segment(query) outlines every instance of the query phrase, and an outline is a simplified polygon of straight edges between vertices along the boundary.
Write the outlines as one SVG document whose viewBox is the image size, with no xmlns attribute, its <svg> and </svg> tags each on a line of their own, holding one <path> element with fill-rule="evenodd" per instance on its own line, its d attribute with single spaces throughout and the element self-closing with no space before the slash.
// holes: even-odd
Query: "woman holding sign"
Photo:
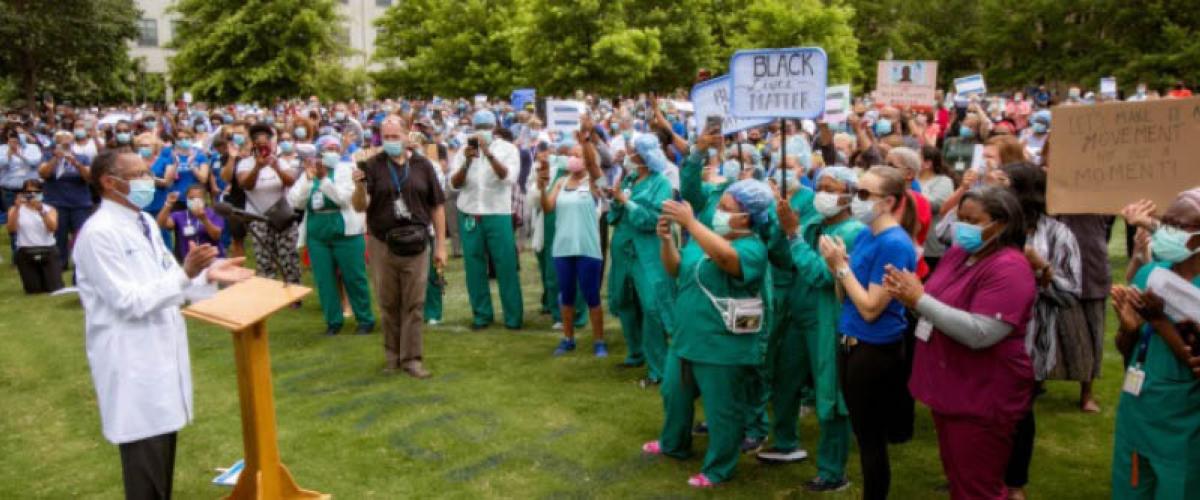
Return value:
<svg viewBox="0 0 1200 500">
<path fill-rule="evenodd" d="M 1200 498 L 1200 374 L 1195 356 L 1200 349 L 1196 323 L 1167 315 L 1166 305 L 1176 310 L 1194 305 L 1193 297 L 1200 289 L 1200 187 L 1180 194 L 1164 214 L 1161 223 L 1152 220 L 1148 213 L 1129 221 L 1152 233 L 1150 246 L 1154 261 L 1141 267 L 1133 281 L 1133 287 L 1117 286 L 1112 290 L 1113 306 L 1119 320 L 1117 346 L 1124 357 L 1127 370 L 1117 414 L 1112 476 L 1112 498 L 1117 499 L 1152 498 Z M 1148 285 L 1161 281 L 1168 284 L 1160 287 Z"/>
</svg>

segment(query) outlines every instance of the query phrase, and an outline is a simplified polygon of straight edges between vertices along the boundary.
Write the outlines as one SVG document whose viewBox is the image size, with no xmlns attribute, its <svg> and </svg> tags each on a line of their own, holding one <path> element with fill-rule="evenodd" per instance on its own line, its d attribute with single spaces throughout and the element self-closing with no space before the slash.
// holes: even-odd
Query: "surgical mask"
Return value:
<svg viewBox="0 0 1200 500">
<path fill-rule="evenodd" d="M 834 193 L 824 192 L 817 192 L 814 197 L 813 202 L 814 208 L 823 216 L 827 218 L 836 215 L 842 211 L 844 207 L 839 205 L 840 195 Z"/>
<path fill-rule="evenodd" d="M 712 220 L 712 228 L 718 235 L 725 236 L 734 232 L 734 229 L 729 225 L 733 215 L 732 213 L 719 209 L 717 209 L 714 213 Z"/>
<path fill-rule="evenodd" d="M 885 118 L 880 118 L 874 125 L 875 135 L 879 137 L 885 136 L 891 134 L 893 129 L 891 121 Z"/>
<path fill-rule="evenodd" d="M 344 112 L 338 111 L 340 112 L 335 112 L 334 116 L 336 121 L 344 121 L 346 118 L 346 113 Z"/>
<path fill-rule="evenodd" d="M 961 124 L 959 131 L 959 136 L 963 138 L 970 138 L 974 136 L 974 130 L 967 126 Z"/>
<path fill-rule="evenodd" d="M 1039 135 L 1044 134 L 1048 131 L 1048 127 L 1044 124 L 1039 122 L 1035 122 L 1032 126 L 1033 132 Z"/>
<path fill-rule="evenodd" d="M 290 141 L 283 141 L 279 143 L 280 151 L 285 154 L 290 154 L 294 149 L 294 144 Z"/>
<path fill-rule="evenodd" d="M 204 124 L 199 124 L 195 126 L 195 128 L 196 132 L 200 133 L 204 133 L 208 132 L 208 126 Z"/>
<path fill-rule="evenodd" d="M 298 127 L 294 129 L 293 134 L 294 137 L 299 140 L 303 140 L 307 138 L 307 129 L 304 127 Z"/>
<path fill-rule="evenodd" d="M 480 131 L 479 134 L 485 141 L 489 143 L 492 142 L 493 138 L 493 133 L 490 131 Z"/>
<path fill-rule="evenodd" d="M 32 201 L 38 202 L 42 202 L 44 197 L 44 193 L 38 192 L 36 193 L 32 193 Z"/>
<path fill-rule="evenodd" d="M 264 118 L 264 122 L 269 125 L 274 125 L 275 121 L 274 117 L 270 116 L 268 116 Z"/>
<path fill-rule="evenodd" d="M 117 132 L 116 135 L 116 139 L 119 144 L 128 144 L 131 140 L 131 134 L 126 132 Z"/>
<path fill-rule="evenodd" d="M 709 158 L 713 158 L 718 156 L 718 150 L 714 148 L 708 148 L 707 151 L 707 155 Z"/>
<path fill-rule="evenodd" d="M 226 124 L 233 124 L 235 119 L 231 116 L 226 115 L 222 119 L 223 123 Z"/>
<path fill-rule="evenodd" d="M 627 142 L 631 140 L 633 133 L 631 130 L 626 130 L 621 132 L 621 136 L 623 137 L 623 140 Z"/>
<path fill-rule="evenodd" d="M 154 150 L 150 147 L 138 147 L 138 153 L 143 159 L 147 159 L 151 158 Z"/>
<path fill-rule="evenodd" d="M 155 187 L 153 179 L 143 179 L 127 180 L 121 179 L 129 185 L 130 193 L 124 196 L 126 200 L 140 209 L 144 209 L 152 203 L 155 195 Z"/>
<path fill-rule="evenodd" d="M 143 126 L 147 129 L 154 129 L 156 125 L 156 121 L 145 121 Z"/>
<path fill-rule="evenodd" d="M 76 129 L 74 132 L 74 137 L 77 139 L 81 140 L 86 138 L 87 134 L 85 130 L 83 129 Z"/>
<path fill-rule="evenodd" d="M 188 150 L 192 148 L 193 142 L 189 139 L 180 139 L 178 142 L 178 147 L 184 150 Z"/>
<path fill-rule="evenodd" d="M 326 167 L 333 168 L 337 166 L 340 161 L 341 155 L 336 152 L 327 151 L 322 153 L 322 162 Z"/>
<path fill-rule="evenodd" d="M 404 151 L 405 145 L 404 141 L 385 141 L 382 146 L 384 150 L 389 156 L 396 157 L 402 155 Z"/>
<path fill-rule="evenodd" d="M 875 210 L 876 200 L 861 200 L 856 196 L 851 203 L 851 215 L 857 220 L 865 225 L 869 225 L 878 215 Z"/>
<path fill-rule="evenodd" d="M 1200 235 L 1200 232 L 1194 233 L 1188 233 L 1174 226 L 1162 225 L 1153 234 L 1151 238 L 1151 250 L 1156 259 L 1173 264 L 1186 260 L 1200 251 L 1200 249 L 1192 250 L 1187 247 L 1187 243 L 1193 236 Z"/>
<path fill-rule="evenodd" d="M 187 207 L 189 211 L 197 212 L 203 210 L 205 206 L 204 200 L 200 198 L 189 198 L 187 201 Z"/>
<path fill-rule="evenodd" d="M 231 139 L 235 145 L 240 146 L 244 145 L 246 141 L 246 138 L 244 134 L 233 134 Z"/>
<path fill-rule="evenodd" d="M 719 175 L 728 179 L 738 177 L 742 170 L 741 164 L 736 160 L 727 160 L 721 164 L 719 168 Z"/>
<path fill-rule="evenodd" d="M 955 229 L 953 237 L 954 243 L 969 253 L 973 254 L 980 250 L 984 245 L 982 235 L 984 227 L 978 225 L 961 222 L 955 223 Z"/>
</svg>

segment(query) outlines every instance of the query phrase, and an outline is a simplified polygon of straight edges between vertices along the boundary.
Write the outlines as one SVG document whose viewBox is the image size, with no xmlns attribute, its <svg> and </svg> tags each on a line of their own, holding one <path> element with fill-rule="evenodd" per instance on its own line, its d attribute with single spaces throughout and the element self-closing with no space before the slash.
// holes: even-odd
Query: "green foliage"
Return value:
<svg viewBox="0 0 1200 500">
<path fill-rule="evenodd" d="M 127 42 L 137 35 L 136 23 L 139 13 L 131 0 L 74 0 L 68 1 L 0 0 L 0 50 L 0 78 L 12 79 L 10 84 L 18 88 L 27 105 L 32 105 L 42 93 L 48 92 L 59 101 L 110 101 L 128 94 L 126 72 L 130 67 L 127 51 Z"/>
<path fill-rule="evenodd" d="M 853 15 L 852 9 L 839 5 L 824 5 L 821 0 L 764 0 L 748 4 L 726 19 L 729 44 L 721 53 L 722 68 L 727 65 L 728 57 L 738 50 L 765 47 L 797 47 L 804 46 L 821 47 L 826 51 L 829 64 L 828 81 L 832 84 L 850 81 L 861 73 L 857 55 L 858 41 L 849 24 Z"/>
<path fill-rule="evenodd" d="M 339 17 L 333 0 L 179 0 L 173 8 L 185 20 L 180 23 L 171 45 L 179 51 L 170 61 L 171 80 L 183 88 L 191 90 L 198 99 L 221 102 L 244 101 L 268 101 L 276 97 L 291 97 L 310 94 L 317 91 L 320 67 L 348 54 L 348 50 L 337 41 L 335 34 Z"/>
</svg>

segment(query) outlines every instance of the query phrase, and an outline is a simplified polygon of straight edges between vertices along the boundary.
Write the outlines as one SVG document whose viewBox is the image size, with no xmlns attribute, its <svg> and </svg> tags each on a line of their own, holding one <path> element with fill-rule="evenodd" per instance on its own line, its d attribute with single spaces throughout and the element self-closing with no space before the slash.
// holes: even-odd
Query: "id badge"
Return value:
<svg viewBox="0 0 1200 500">
<path fill-rule="evenodd" d="M 965 168 L 965 162 L 961 161 L 957 161 L 954 165 L 954 169 L 958 172 L 962 172 Z"/>
<path fill-rule="evenodd" d="M 914 334 L 916 338 L 924 342 L 928 342 L 931 336 L 933 326 L 930 322 L 923 318 L 921 318 L 916 327 Z"/>
<path fill-rule="evenodd" d="M 1134 396 L 1139 396 L 1143 386 L 1145 378 L 1145 372 L 1136 366 L 1131 366 L 1127 369 L 1123 387 L 1123 391 Z"/>
<path fill-rule="evenodd" d="M 184 226 L 183 231 L 183 235 L 186 237 L 193 237 L 196 233 L 196 228 L 189 224 Z"/>
<path fill-rule="evenodd" d="M 405 202 L 402 198 L 396 198 L 394 205 L 395 216 L 398 218 L 411 218 L 411 213 L 408 208 Z"/>
<path fill-rule="evenodd" d="M 324 197 L 322 193 L 318 191 L 312 195 L 311 203 L 314 210 L 322 210 L 324 207 Z"/>
</svg>

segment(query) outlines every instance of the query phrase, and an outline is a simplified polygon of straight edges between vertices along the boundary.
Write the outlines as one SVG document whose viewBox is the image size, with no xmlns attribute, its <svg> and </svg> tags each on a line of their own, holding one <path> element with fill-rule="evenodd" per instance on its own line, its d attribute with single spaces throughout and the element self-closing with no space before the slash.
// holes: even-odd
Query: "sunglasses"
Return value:
<svg viewBox="0 0 1200 500">
<path fill-rule="evenodd" d="M 882 198 L 886 196 L 885 194 L 875 193 L 865 189 L 858 189 L 854 195 L 858 200 L 863 201 L 869 201 L 872 196 L 876 196 Z"/>
</svg>

